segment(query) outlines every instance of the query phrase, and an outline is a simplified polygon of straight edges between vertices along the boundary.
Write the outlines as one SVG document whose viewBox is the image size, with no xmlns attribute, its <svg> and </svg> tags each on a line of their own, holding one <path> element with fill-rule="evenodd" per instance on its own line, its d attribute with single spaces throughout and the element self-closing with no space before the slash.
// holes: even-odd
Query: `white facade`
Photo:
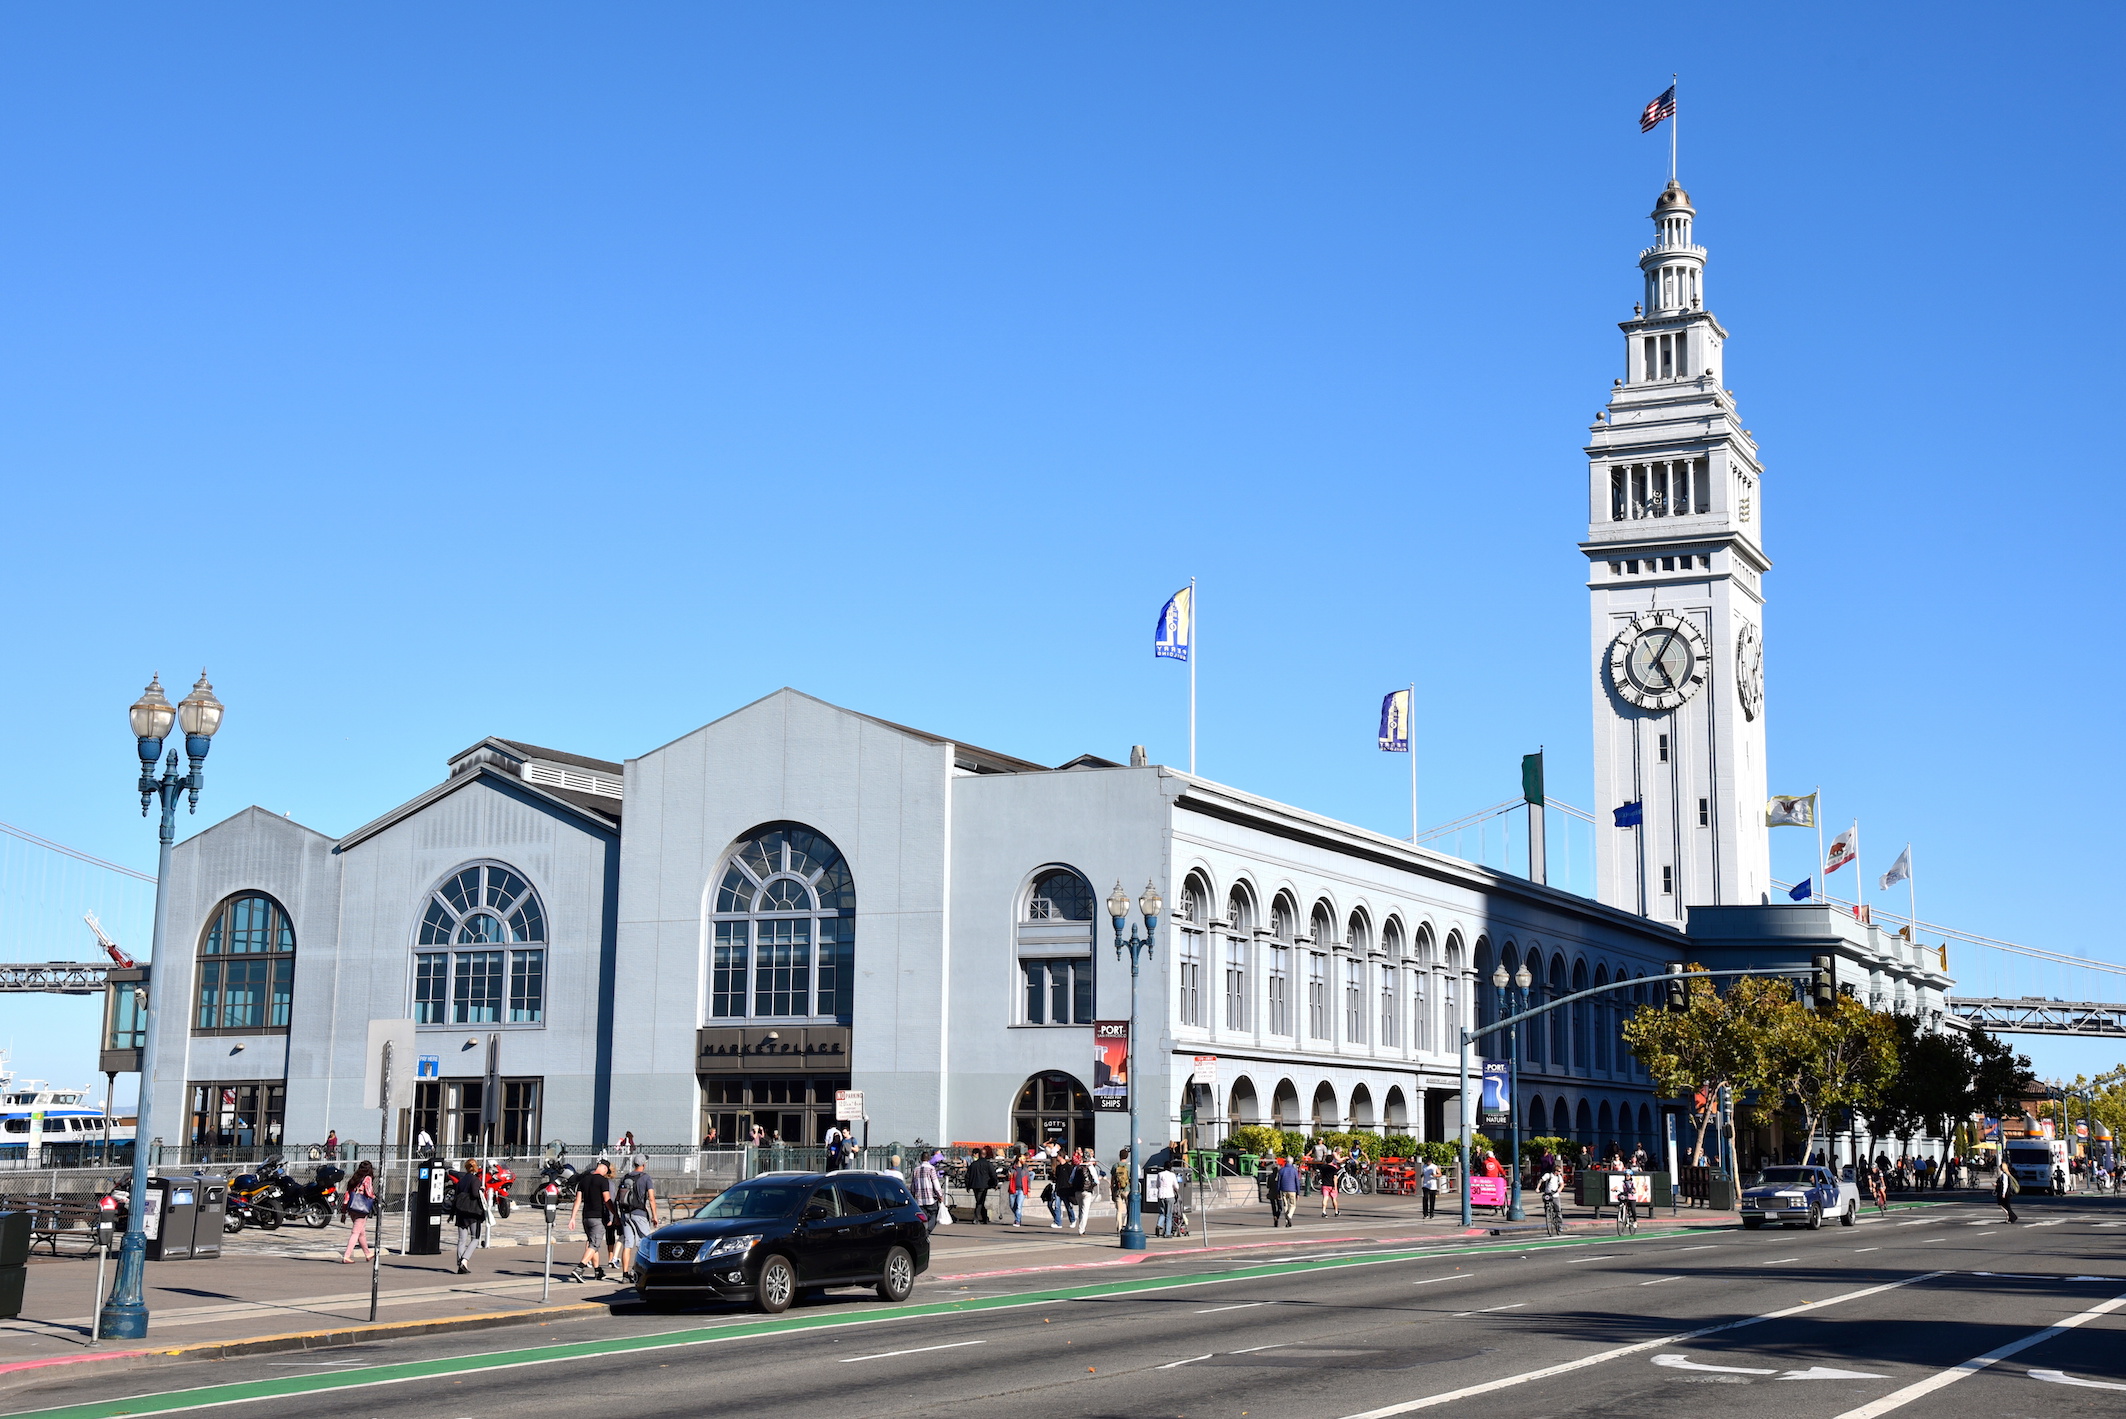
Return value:
<svg viewBox="0 0 2126 1419">
<path fill-rule="evenodd" d="M 1762 663 L 1764 578 L 1762 468 L 1722 377 L 1725 331 L 1704 304 L 1705 249 L 1693 242 L 1694 208 L 1672 180 L 1653 210 L 1657 242 L 1640 254 L 1644 293 L 1632 320 L 1624 322 L 1625 367 L 1585 449 L 1589 460 L 1589 582 L 1599 900 L 1681 925 L 1690 905 L 1762 904 L 1771 888 L 1763 806 L 1767 797 Z M 1612 814 L 1631 803 L 1641 807 L 1638 827 L 1615 827 Z"/>
</svg>

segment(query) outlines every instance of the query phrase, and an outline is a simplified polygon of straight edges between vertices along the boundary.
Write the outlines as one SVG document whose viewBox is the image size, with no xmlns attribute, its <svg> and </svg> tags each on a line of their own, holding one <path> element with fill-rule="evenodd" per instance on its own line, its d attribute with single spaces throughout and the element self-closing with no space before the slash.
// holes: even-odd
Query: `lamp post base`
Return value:
<svg viewBox="0 0 2126 1419">
<path fill-rule="evenodd" d="M 1121 1249 L 1141 1251 L 1147 1249 L 1147 1241 L 1141 1226 L 1129 1225 L 1119 1234 Z"/>
<path fill-rule="evenodd" d="M 121 1241 L 116 1275 L 111 1295 L 101 1309 L 98 1330 L 102 1338 L 129 1340 L 146 1339 L 150 1313 L 142 1298 L 144 1278 L 145 1237 L 137 1232 L 129 1231 Z"/>
<path fill-rule="evenodd" d="M 1525 1220 L 1525 1212 L 1517 1196 L 1509 1207 L 1507 1214 L 1508 1220 L 1515 1221 Z"/>
</svg>

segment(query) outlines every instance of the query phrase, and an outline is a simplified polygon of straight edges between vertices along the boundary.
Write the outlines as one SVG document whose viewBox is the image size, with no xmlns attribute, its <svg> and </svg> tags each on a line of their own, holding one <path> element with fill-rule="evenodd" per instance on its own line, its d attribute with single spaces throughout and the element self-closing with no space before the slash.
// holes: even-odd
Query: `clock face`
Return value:
<svg viewBox="0 0 2126 1419">
<path fill-rule="evenodd" d="M 1755 720 L 1762 701 L 1762 643 L 1755 624 L 1745 622 L 1738 633 L 1736 641 L 1736 673 L 1738 696 L 1746 718 Z"/>
<path fill-rule="evenodd" d="M 1670 711 L 1688 701 L 1705 682 L 1708 664 L 1704 638 L 1691 621 L 1675 612 L 1653 611 L 1635 618 L 1613 644 L 1609 661 L 1611 683 L 1619 697 L 1644 710 Z"/>
</svg>

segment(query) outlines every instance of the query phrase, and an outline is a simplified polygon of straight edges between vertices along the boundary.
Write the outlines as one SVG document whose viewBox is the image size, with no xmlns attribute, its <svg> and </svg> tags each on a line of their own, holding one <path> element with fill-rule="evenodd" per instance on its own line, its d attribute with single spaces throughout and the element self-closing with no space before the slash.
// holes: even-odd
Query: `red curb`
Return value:
<svg viewBox="0 0 2126 1419">
<path fill-rule="evenodd" d="M 88 1353 L 68 1356 L 59 1356 L 16 1362 L 0 1363 L 0 1375 L 28 1370 L 95 1361 L 142 1357 L 152 1352 L 141 1350 Z"/>
</svg>

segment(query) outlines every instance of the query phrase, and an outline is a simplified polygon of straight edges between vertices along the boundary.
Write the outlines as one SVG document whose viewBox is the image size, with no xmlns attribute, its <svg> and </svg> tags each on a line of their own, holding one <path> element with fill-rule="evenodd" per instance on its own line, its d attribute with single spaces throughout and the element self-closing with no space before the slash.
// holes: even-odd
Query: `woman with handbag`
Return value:
<svg viewBox="0 0 2126 1419">
<path fill-rule="evenodd" d="M 365 1260 L 372 1259 L 374 1254 L 367 1240 L 369 1224 L 377 1209 L 377 1191 L 373 1164 L 366 1160 L 359 1162 L 348 1185 L 343 1211 L 352 1220 L 352 1231 L 341 1260 L 345 1264 L 353 1264 L 355 1248 L 361 1247 Z"/>
</svg>

